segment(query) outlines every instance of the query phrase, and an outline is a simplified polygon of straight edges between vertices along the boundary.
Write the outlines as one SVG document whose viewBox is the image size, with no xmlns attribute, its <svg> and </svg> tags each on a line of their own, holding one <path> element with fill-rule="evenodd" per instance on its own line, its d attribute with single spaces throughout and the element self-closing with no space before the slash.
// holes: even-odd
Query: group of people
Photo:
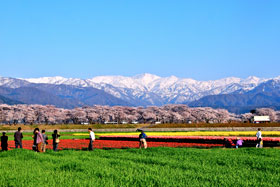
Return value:
<svg viewBox="0 0 280 187">
<path fill-rule="evenodd" d="M 46 147 L 48 144 L 48 137 L 45 132 L 45 130 L 43 130 L 40 132 L 39 128 L 35 128 L 33 132 L 33 137 L 32 135 L 33 140 L 33 144 L 32 149 L 37 152 L 44 152 L 46 151 Z M 59 137 L 60 137 L 58 130 L 54 130 L 53 135 L 52 133 L 53 145 L 53 150 L 57 152 L 58 144 L 60 141 Z"/>
<path fill-rule="evenodd" d="M 32 135 L 33 141 L 32 150 L 36 151 L 37 152 L 44 152 L 46 151 L 46 147 L 48 144 L 48 137 L 45 131 L 46 130 L 43 130 L 40 132 L 39 128 L 35 128 L 33 132 L 33 137 Z M 14 133 L 14 136 L 15 148 L 23 148 L 22 143 L 23 136 L 21 127 L 20 127 L 17 129 L 19 130 Z M 58 132 L 58 130 L 54 130 L 52 136 L 53 150 L 56 151 L 57 151 L 59 142 L 60 142 L 60 135 Z M 6 132 L 3 132 L 1 138 L 1 145 L 2 151 L 7 151 L 8 149 L 8 137 L 6 134 Z M 89 146 L 88 148 L 90 151 L 93 150 L 93 143 L 95 140 L 95 135 L 91 128 L 88 128 L 89 136 Z"/>
<path fill-rule="evenodd" d="M 228 138 L 224 138 L 224 146 L 227 148 L 235 148 L 233 147 L 237 148 L 242 147 L 244 142 L 242 139 L 238 138 L 237 139 L 236 143 L 233 142 L 232 139 Z M 256 148 L 261 148 L 263 147 L 263 143 L 262 138 L 261 128 L 258 128 L 258 130 L 256 134 L 257 141 Z"/>
<path fill-rule="evenodd" d="M 32 135 L 33 141 L 32 149 L 37 152 L 44 152 L 46 151 L 46 147 L 48 143 L 48 137 L 44 130 L 43 130 L 40 132 L 39 128 L 35 128 L 33 132 L 33 137 Z M 22 142 L 23 136 L 21 126 L 20 128 L 19 126 L 18 131 L 15 132 L 14 135 L 15 148 L 23 148 Z M 57 130 L 54 130 L 53 135 L 52 133 L 53 145 L 53 150 L 56 151 L 57 151 L 60 136 Z M 6 132 L 3 132 L 1 138 L 1 145 L 2 151 L 7 151 L 8 149 L 8 137 L 6 134 Z"/>
</svg>

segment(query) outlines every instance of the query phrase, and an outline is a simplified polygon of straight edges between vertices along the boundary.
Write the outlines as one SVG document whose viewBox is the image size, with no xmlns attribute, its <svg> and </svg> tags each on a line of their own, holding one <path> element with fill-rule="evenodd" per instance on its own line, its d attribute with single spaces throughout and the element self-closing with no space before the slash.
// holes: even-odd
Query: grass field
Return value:
<svg viewBox="0 0 280 187">
<path fill-rule="evenodd" d="M 45 154 L 41 154 L 26 150 L 16 150 L 0 153 L 0 186 L 108 186 L 271 186 L 275 187 L 280 185 L 280 149 L 257 149 L 253 148 L 235 149 L 206 149 L 184 148 L 148 148 L 147 150 L 129 149 L 95 150 L 93 152 L 81 151 L 65 151 L 55 152 L 49 151 Z"/>
</svg>

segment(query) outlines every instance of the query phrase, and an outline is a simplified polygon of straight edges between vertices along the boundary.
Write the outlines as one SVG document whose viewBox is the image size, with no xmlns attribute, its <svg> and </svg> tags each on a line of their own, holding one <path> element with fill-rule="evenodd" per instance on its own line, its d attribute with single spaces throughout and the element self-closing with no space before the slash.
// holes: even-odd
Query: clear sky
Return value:
<svg viewBox="0 0 280 187">
<path fill-rule="evenodd" d="M 30 78 L 28 77 L 59 76 L 81 78 L 89 78 L 100 75 L 118 75 L 131 76 L 144 73 L 150 73 L 162 76 L 174 75 L 179 77 L 192 78 L 199 80 L 212 80 L 232 76 L 244 78 L 253 75 L 266 78 L 280 76 L 280 0 L 223 0 L 219 1 L 215 0 L 140 0 L 119 0 L 101 1 L 83 0 L 79 1 L 63 0 L 0 1 L 0 76 Z"/>
</svg>

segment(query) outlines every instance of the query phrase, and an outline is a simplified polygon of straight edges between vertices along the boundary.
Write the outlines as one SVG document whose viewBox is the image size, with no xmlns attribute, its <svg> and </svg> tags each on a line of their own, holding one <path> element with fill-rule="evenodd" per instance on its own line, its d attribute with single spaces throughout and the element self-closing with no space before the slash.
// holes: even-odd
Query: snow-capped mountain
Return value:
<svg viewBox="0 0 280 187">
<path fill-rule="evenodd" d="M 29 85 L 30 83 L 30 82 L 23 80 L 14 78 L 0 77 L 0 86 L 2 86 L 10 88 L 17 88 Z"/>
<path fill-rule="evenodd" d="M 253 109 L 260 108 L 272 108 L 278 110 L 280 109 L 280 79 L 273 79 L 262 83 L 253 89 L 247 92 L 241 93 L 236 92 L 228 94 L 210 95 L 197 100 L 187 104 L 190 106 L 195 107 L 201 107 L 224 108 L 235 113 L 243 113 L 248 112 Z"/>
<path fill-rule="evenodd" d="M 46 77 L 34 79 L 23 79 L 29 82 L 33 83 L 62 84 L 79 86 L 84 87 L 92 87 L 103 90 L 106 92 L 111 94 L 118 98 L 128 101 L 135 100 L 135 102 L 146 103 L 152 105 L 157 105 L 163 103 L 183 103 L 196 100 L 208 95 L 226 94 L 236 92 L 234 91 L 245 92 L 251 90 L 261 83 L 266 81 L 269 79 L 263 79 L 255 77 L 249 77 L 246 79 L 242 79 L 234 77 L 231 77 L 218 80 L 208 81 L 199 81 L 187 78 L 179 78 L 174 76 L 166 77 L 161 77 L 150 74 L 143 74 L 131 77 L 119 76 L 100 76 L 89 79 L 78 79 L 58 77 Z M 140 98 L 142 102 L 139 101 Z"/>
<path fill-rule="evenodd" d="M 161 77 L 150 74 L 142 74 L 130 77 L 120 76 L 99 76 L 89 79 L 67 78 L 56 76 L 58 77 L 48 77 L 24 79 L 4 78 L 0 77 L 0 86 L 15 88 L 26 86 L 29 84 L 40 84 L 63 85 L 68 85 L 85 88 L 90 87 L 101 90 L 113 96 L 136 106 L 139 105 L 143 106 L 152 105 L 156 105 L 186 103 L 197 100 L 205 96 L 214 95 L 236 93 L 244 93 L 253 89 L 262 83 L 271 80 L 279 80 L 280 76 L 273 79 L 264 79 L 252 76 L 245 79 L 230 77 L 218 80 L 200 81 L 188 78 L 179 78 L 174 76 L 166 77 Z"/>
</svg>

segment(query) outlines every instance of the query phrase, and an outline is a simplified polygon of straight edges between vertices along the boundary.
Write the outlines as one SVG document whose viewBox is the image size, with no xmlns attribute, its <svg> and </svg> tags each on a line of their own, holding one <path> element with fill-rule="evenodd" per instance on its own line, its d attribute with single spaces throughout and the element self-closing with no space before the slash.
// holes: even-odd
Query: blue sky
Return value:
<svg viewBox="0 0 280 187">
<path fill-rule="evenodd" d="M 120 1 L 116 0 L 106 1 L 62 1 L 32 1 L 0 1 L 0 63 L 1 71 L 0 76 L 29 78 L 28 77 L 57 76 L 84 78 L 89 78 L 100 75 L 118 75 L 131 76 L 144 73 L 150 73 L 162 76 L 168 76 L 172 75 L 200 80 L 212 80 L 232 76 L 245 78 L 251 75 L 262 77 L 274 77 L 280 75 L 280 1 L 246 0 L 218 1 L 160 0 Z"/>
</svg>

